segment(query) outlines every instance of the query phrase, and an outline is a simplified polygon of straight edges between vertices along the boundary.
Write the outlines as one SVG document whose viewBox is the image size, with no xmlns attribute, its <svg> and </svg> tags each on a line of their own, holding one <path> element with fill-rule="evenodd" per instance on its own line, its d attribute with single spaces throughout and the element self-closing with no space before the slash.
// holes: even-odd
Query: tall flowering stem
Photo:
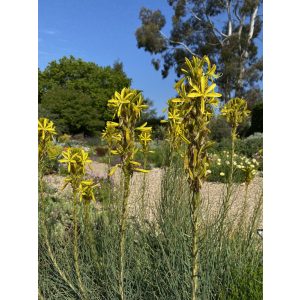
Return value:
<svg viewBox="0 0 300 300">
<path fill-rule="evenodd" d="M 154 152 L 150 150 L 150 144 L 152 140 L 151 133 L 152 135 L 152 127 L 147 126 L 147 122 L 144 123 L 144 124 L 137 128 L 135 129 L 141 133 L 138 136 L 138 140 L 141 146 L 141 150 L 139 150 L 143 153 L 144 159 L 143 164 L 143 168 L 146 169 L 147 165 L 147 158 L 149 153 L 153 153 Z M 142 197 L 142 216 L 144 220 L 146 211 L 145 206 L 145 201 L 146 181 L 146 175 L 144 172 L 143 176 Z"/>
<path fill-rule="evenodd" d="M 91 162 L 88 156 L 88 153 L 82 149 L 76 148 L 67 148 L 62 154 L 63 158 L 59 161 L 62 163 L 66 163 L 69 176 L 65 180 L 64 188 L 69 184 L 71 185 L 73 192 L 73 213 L 74 239 L 73 246 L 74 262 L 75 270 L 80 291 L 83 299 L 87 299 L 86 290 L 83 284 L 79 264 L 78 239 L 78 222 L 77 218 L 78 212 L 78 202 L 88 198 L 94 199 L 93 192 L 93 187 L 95 186 L 92 182 L 85 179 L 86 168 L 87 164 Z"/>
<path fill-rule="evenodd" d="M 119 166 L 121 168 L 124 176 L 123 197 L 121 215 L 119 229 L 120 236 L 119 247 L 120 254 L 119 275 L 119 295 L 121 300 L 125 299 L 124 277 L 125 265 L 125 243 L 127 223 L 128 213 L 128 202 L 130 191 L 130 180 L 134 171 L 141 172 L 148 172 L 144 169 L 140 168 L 141 164 L 134 160 L 136 154 L 139 150 L 135 145 L 135 133 L 136 125 L 141 116 L 141 112 L 148 107 L 145 103 L 141 93 L 136 90 L 128 88 L 123 88 L 121 92 L 115 92 L 115 93 L 112 99 L 108 100 L 108 106 L 114 113 L 114 117 L 118 118 L 118 126 L 116 126 L 116 133 L 121 137 L 116 142 L 115 150 L 111 150 L 112 155 L 117 155 L 121 158 L 121 162 L 113 167 L 110 171 L 109 175 L 112 175 Z"/>
<path fill-rule="evenodd" d="M 98 257 L 97 252 L 94 236 L 92 233 L 90 214 L 90 207 L 91 201 L 96 202 L 96 200 L 94 194 L 94 189 L 98 184 L 94 183 L 93 180 L 82 180 L 79 186 L 79 201 L 83 203 L 84 207 L 84 220 L 85 230 L 90 248 L 91 248 L 91 252 L 92 258 L 99 271 L 101 270 L 101 264 Z"/>
<path fill-rule="evenodd" d="M 181 142 L 187 144 L 183 155 L 184 161 L 184 167 L 192 193 L 191 210 L 192 236 L 191 251 L 192 260 L 191 273 L 191 299 L 196 300 L 199 293 L 199 275 L 200 267 L 199 244 L 200 227 L 201 213 L 200 209 L 201 205 L 201 199 L 200 192 L 207 175 L 208 175 L 208 158 L 207 149 L 213 144 L 208 138 L 209 130 L 208 125 L 214 113 L 214 109 L 218 104 L 217 98 L 222 96 L 214 91 L 216 86 L 214 79 L 220 77 L 215 72 L 217 66 L 211 65 L 209 57 L 205 56 L 201 59 L 194 56 L 191 60 L 185 58 L 185 66 L 181 71 L 185 74 L 175 85 L 178 97 L 169 100 L 169 109 L 168 118 L 170 139 L 176 149 Z"/>
<path fill-rule="evenodd" d="M 55 268 L 59 274 L 75 293 L 77 293 L 77 291 L 64 272 L 60 267 L 55 257 L 50 244 L 48 236 L 48 232 L 46 224 L 45 200 L 44 193 L 44 184 L 45 160 L 47 159 L 49 150 L 49 145 L 57 133 L 56 132 L 55 127 L 53 122 L 46 118 L 40 118 L 38 121 L 38 144 L 39 178 L 39 195 L 41 206 L 41 220 L 43 233 L 48 253 L 51 260 Z"/>
<path fill-rule="evenodd" d="M 231 144 L 230 163 L 230 167 L 228 179 L 227 190 L 226 196 L 224 204 L 224 214 L 226 215 L 228 210 L 229 200 L 231 195 L 233 182 L 234 166 L 235 145 L 238 137 L 237 132 L 238 126 L 245 121 L 250 116 L 250 112 L 247 108 L 247 101 L 243 99 L 239 98 L 233 98 L 228 101 L 224 106 L 221 111 L 221 115 L 226 118 L 227 123 L 231 126 Z M 224 217 L 221 219 L 224 220 Z"/>
<path fill-rule="evenodd" d="M 111 164 L 111 152 L 114 148 L 116 146 L 117 142 L 120 142 L 122 138 L 120 133 L 118 132 L 117 128 L 119 125 L 119 124 L 115 122 L 107 121 L 105 129 L 102 133 L 102 137 L 106 142 L 108 146 L 108 156 L 109 160 L 108 165 L 110 170 Z"/>
<path fill-rule="evenodd" d="M 247 108 L 247 104 L 246 100 L 239 98 L 234 98 L 230 100 L 224 105 L 224 106 L 221 111 L 221 115 L 226 118 L 227 123 L 231 126 L 231 162 L 230 167 L 231 165 L 229 176 L 229 185 L 231 185 L 233 180 L 233 161 L 235 150 L 235 144 L 238 136 L 237 135 L 237 130 L 238 126 L 242 123 L 249 117 L 250 113 L 250 112 Z"/>
</svg>

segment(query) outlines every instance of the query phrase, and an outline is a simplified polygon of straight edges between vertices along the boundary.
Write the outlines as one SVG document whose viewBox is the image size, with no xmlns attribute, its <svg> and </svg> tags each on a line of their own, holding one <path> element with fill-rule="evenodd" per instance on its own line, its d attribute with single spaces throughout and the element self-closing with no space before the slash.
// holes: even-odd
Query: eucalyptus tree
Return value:
<svg viewBox="0 0 300 300">
<path fill-rule="evenodd" d="M 161 71 L 163 77 L 167 77 L 171 68 L 173 67 L 178 76 L 185 61 L 185 57 L 200 56 L 208 55 L 213 63 L 217 64 L 223 72 L 223 76 L 219 80 L 220 91 L 223 96 L 222 100 L 226 102 L 232 97 L 244 97 L 252 102 L 261 97 L 261 89 L 258 83 L 262 80 L 262 58 L 258 54 L 258 43 L 261 38 L 262 24 L 262 0 L 167 0 L 173 10 L 172 27 L 169 36 L 163 31 L 166 24 L 166 18 L 160 10 L 151 10 L 143 7 L 140 11 L 141 26 L 136 31 L 137 46 L 153 55 L 152 63 L 156 69 Z"/>
</svg>

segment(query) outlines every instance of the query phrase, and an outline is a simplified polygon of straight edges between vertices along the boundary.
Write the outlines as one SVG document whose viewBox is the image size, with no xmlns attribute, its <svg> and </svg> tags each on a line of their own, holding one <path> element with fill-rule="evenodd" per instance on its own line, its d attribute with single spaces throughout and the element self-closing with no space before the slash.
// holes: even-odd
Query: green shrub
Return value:
<svg viewBox="0 0 300 300">
<path fill-rule="evenodd" d="M 227 183 L 229 175 L 230 169 L 230 151 L 223 151 L 219 154 L 215 153 L 210 155 L 210 173 L 207 180 L 213 182 L 218 182 Z M 233 172 L 233 181 L 238 183 L 245 182 L 246 177 L 246 173 L 243 169 L 246 165 L 253 166 L 256 173 L 259 168 L 259 161 L 254 158 L 250 159 L 243 155 L 234 154 L 234 158 L 233 161 L 234 165 Z"/>
<path fill-rule="evenodd" d="M 219 142 L 223 139 L 227 139 L 231 137 L 231 129 L 227 122 L 226 122 L 225 118 L 221 116 L 216 116 L 218 117 L 214 117 L 210 122 L 209 127 L 211 131 L 210 136 L 212 140 Z"/>
<path fill-rule="evenodd" d="M 237 152 L 238 152 L 249 157 L 253 157 L 259 150 L 263 148 L 263 134 L 261 133 L 256 133 L 244 139 L 238 140 L 237 143 Z"/>
<path fill-rule="evenodd" d="M 256 132 L 263 132 L 263 102 L 258 102 L 253 106 L 251 120 L 251 126 L 249 129 L 248 134 L 253 134 Z"/>
<path fill-rule="evenodd" d="M 243 139 L 238 139 L 236 142 L 236 150 L 235 148 L 236 153 L 240 154 L 241 155 L 245 155 L 250 158 L 254 156 L 259 150 L 263 148 L 263 135 L 260 133 L 255 133 L 255 134 Z M 219 153 L 223 151 L 230 151 L 231 143 L 230 139 L 223 139 L 219 142 L 216 142 L 212 148 L 211 152 L 214 153 Z"/>
</svg>

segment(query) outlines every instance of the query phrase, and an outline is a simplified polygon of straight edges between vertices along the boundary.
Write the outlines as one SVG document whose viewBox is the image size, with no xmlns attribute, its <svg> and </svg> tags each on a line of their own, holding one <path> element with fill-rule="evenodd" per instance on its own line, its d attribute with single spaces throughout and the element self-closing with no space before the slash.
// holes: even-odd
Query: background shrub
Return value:
<svg viewBox="0 0 300 300">
<path fill-rule="evenodd" d="M 242 155 L 245 155 L 250 158 L 254 156 L 259 150 L 263 148 L 263 134 L 261 133 L 256 133 L 246 138 L 236 140 L 235 151 L 235 152 Z M 220 153 L 224 151 L 230 151 L 231 147 L 231 142 L 230 138 L 225 138 L 220 141 L 215 143 L 210 151 L 212 152 L 210 153 Z"/>
<path fill-rule="evenodd" d="M 210 137 L 213 140 L 219 142 L 223 139 L 227 139 L 230 138 L 231 134 L 231 129 L 224 117 L 220 116 L 216 116 L 210 121 L 209 128 L 211 130 Z"/>
<path fill-rule="evenodd" d="M 249 129 L 248 134 L 250 135 L 255 133 L 256 132 L 263 132 L 263 103 L 262 101 L 257 103 L 253 106 L 251 120 L 251 126 Z"/>
</svg>

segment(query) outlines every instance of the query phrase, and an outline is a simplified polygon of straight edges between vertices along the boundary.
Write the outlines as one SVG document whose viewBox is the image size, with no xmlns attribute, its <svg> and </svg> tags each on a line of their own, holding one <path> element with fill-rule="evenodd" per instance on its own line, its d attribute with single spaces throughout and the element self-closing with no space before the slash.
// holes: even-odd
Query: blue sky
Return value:
<svg viewBox="0 0 300 300">
<path fill-rule="evenodd" d="M 172 70 L 166 79 L 162 79 L 160 71 L 155 71 L 151 63 L 151 55 L 142 49 L 138 49 L 134 32 L 140 25 L 139 14 L 140 8 L 144 6 L 151 9 L 160 9 L 167 18 L 167 25 L 162 30 L 167 34 L 170 29 L 170 21 L 172 10 L 165 0 L 112 0 L 108 1 L 102 0 L 39 0 L 39 68 L 44 69 L 50 61 L 71 55 L 84 60 L 94 62 L 102 66 L 112 65 L 117 60 L 123 62 L 125 72 L 133 81 L 132 87 L 143 90 L 145 96 L 154 101 L 154 105 L 157 110 L 158 114 L 162 114 L 162 110 L 166 105 L 166 101 L 175 95 L 173 86 L 176 76 Z"/>
</svg>

